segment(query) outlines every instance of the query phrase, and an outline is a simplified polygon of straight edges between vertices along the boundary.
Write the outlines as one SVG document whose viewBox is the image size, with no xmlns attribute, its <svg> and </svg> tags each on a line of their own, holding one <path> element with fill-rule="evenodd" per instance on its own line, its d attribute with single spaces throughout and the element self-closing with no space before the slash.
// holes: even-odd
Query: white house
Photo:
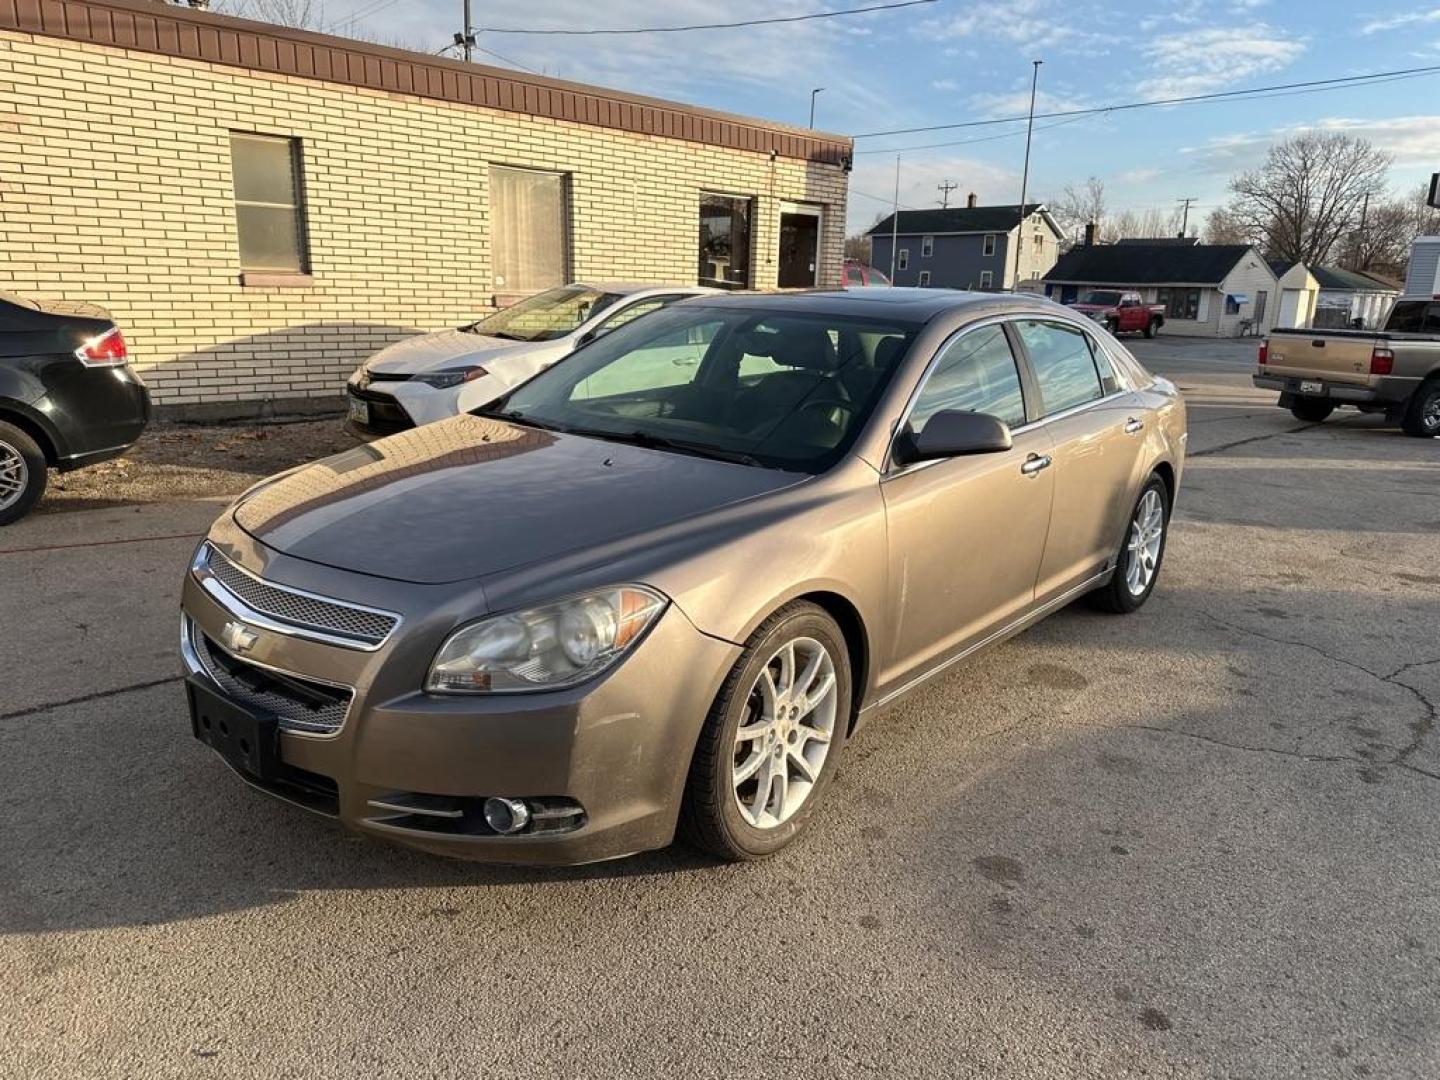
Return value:
<svg viewBox="0 0 1440 1080">
<path fill-rule="evenodd" d="M 1046 295 L 1069 304 L 1091 289 L 1120 289 L 1138 291 L 1148 303 L 1165 305 L 1165 333 L 1179 336 L 1224 337 L 1267 332 L 1273 324 L 1279 283 L 1275 273 L 1254 247 L 1243 245 L 1217 245 L 1129 242 L 1123 244 L 1078 246 L 1065 253 L 1043 278 Z"/>
<path fill-rule="evenodd" d="M 1324 329 L 1362 328 L 1374 329 L 1383 325 L 1395 300 L 1401 294 L 1398 286 L 1372 274 L 1333 267 L 1313 266 L 1297 263 L 1287 267 L 1284 262 L 1272 262 L 1271 266 L 1279 278 L 1281 294 L 1276 326 Z"/>
</svg>

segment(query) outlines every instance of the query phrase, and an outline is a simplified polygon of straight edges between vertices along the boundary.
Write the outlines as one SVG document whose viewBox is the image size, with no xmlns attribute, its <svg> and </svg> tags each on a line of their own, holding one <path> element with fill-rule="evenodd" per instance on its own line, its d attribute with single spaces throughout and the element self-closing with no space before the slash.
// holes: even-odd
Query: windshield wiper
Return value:
<svg viewBox="0 0 1440 1080">
<path fill-rule="evenodd" d="M 765 467 L 764 462 L 750 454 L 742 451 L 722 448 L 703 443 L 675 439 L 644 431 L 616 432 L 598 429 L 571 428 L 567 431 L 572 434 L 655 449 L 665 450 L 705 458 L 758 467 Z"/>
<path fill-rule="evenodd" d="M 522 425 L 544 430 L 571 433 L 574 429 L 534 418 L 519 410 L 509 410 L 498 412 L 481 412 L 476 415 L 494 417 Z"/>
</svg>

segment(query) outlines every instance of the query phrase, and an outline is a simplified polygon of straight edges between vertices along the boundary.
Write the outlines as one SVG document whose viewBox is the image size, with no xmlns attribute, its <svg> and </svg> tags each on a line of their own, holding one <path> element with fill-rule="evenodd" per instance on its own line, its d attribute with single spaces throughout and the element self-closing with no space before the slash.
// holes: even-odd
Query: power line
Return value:
<svg viewBox="0 0 1440 1080">
<path fill-rule="evenodd" d="M 1144 101 L 1034 114 L 1036 119 L 1053 119 L 1211 101 L 1242 98 L 1279 91 L 1358 85 L 1375 81 L 1440 73 L 1440 64 L 1423 67 L 1395 70 L 1362 75 L 1300 82 Z M 851 136 L 857 139 L 970 128 L 1027 121 L 1028 115 L 1014 116 L 864 133 Z"/>
<path fill-rule="evenodd" d="M 575 29 L 568 28 L 548 29 L 504 28 L 482 27 L 479 32 L 493 34 L 515 34 L 557 36 L 628 35 L 651 33 L 673 33 L 736 28 L 827 19 L 932 4 L 938 0 L 899 0 L 895 2 L 878 4 L 857 8 L 733 22 L 659 27 Z"/>
<path fill-rule="evenodd" d="M 856 156 L 870 154 L 888 154 L 938 148 L 976 144 L 1023 136 L 1024 130 L 1008 132 L 976 138 L 910 146 L 879 149 L 857 150 L 853 152 Z M 1052 124 L 1038 126 L 1034 129 L 1036 133 L 1066 126 L 1089 119 L 1085 116 L 1078 116 Z"/>
</svg>

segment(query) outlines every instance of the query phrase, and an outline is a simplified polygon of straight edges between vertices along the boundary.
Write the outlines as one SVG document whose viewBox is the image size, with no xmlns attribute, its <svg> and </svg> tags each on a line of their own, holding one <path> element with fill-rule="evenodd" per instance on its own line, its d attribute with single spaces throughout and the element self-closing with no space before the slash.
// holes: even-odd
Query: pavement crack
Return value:
<svg viewBox="0 0 1440 1080">
<path fill-rule="evenodd" d="M 1319 425 L 1307 424 L 1281 431 L 1248 437 L 1201 450 L 1188 452 L 1187 458 L 1198 458 L 1214 455 L 1235 448 L 1287 435 L 1294 434 L 1308 430 Z"/>
<path fill-rule="evenodd" d="M 1243 752 L 1269 754 L 1292 758 L 1309 762 L 1368 764 L 1362 759 L 1348 755 L 1330 755 L 1310 754 L 1276 747 L 1241 744 L 1194 732 L 1156 725 L 1136 724 L 1121 724 L 1109 726 L 1124 729 L 1146 731 L 1204 742 L 1208 744 Z"/>
<path fill-rule="evenodd" d="M 183 681 L 183 676 L 176 676 L 151 680 L 107 690 L 0 714 L 0 721 L 5 721 L 23 718 L 70 706 L 88 703 L 134 692 Z"/>
</svg>

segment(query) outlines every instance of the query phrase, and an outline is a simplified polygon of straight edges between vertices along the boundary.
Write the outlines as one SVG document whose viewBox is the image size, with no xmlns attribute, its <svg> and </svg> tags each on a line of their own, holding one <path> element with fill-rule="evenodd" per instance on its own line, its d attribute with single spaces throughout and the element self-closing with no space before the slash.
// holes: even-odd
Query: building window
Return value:
<svg viewBox="0 0 1440 1080">
<path fill-rule="evenodd" d="M 930 258 L 933 254 L 934 240 L 933 236 L 926 235 L 922 237 L 922 245 L 921 258 Z"/>
<path fill-rule="evenodd" d="M 306 273 L 309 263 L 304 215 L 299 139 L 234 133 L 230 139 L 237 233 L 241 268 L 247 270 Z"/>
<path fill-rule="evenodd" d="M 996 249 L 996 238 L 995 234 L 985 234 L 983 244 L 983 255 L 987 257 L 994 256 Z"/>
<path fill-rule="evenodd" d="M 993 288 L 993 271 L 986 270 L 981 272 L 980 277 L 980 290 L 989 290 Z"/>
<path fill-rule="evenodd" d="M 1033 238 L 1035 250 L 1037 254 L 1043 253 L 1044 247 L 1044 234 L 1040 232 L 1035 232 Z"/>
<path fill-rule="evenodd" d="M 701 193 L 699 212 L 699 257 L 698 284 L 723 288 L 747 288 L 750 284 L 750 256 L 753 203 L 749 198 L 715 194 Z"/>
<path fill-rule="evenodd" d="M 930 285 L 931 281 L 931 272 L 927 270 L 923 270 L 919 272 L 918 279 L 919 277 L 918 283 L 920 287 L 926 287 Z"/>
<path fill-rule="evenodd" d="M 509 293 L 533 292 L 565 284 L 568 279 L 567 241 L 568 219 L 565 174 L 493 165 L 490 170 L 491 257 L 493 281 L 497 290 Z"/>
<path fill-rule="evenodd" d="M 1162 288 L 1157 290 L 1156 302 L 1165 306 L 1167 318 L 1181 320 L 1197 320 L 1199 316 L 1200 289 L 1172 289 Z"/>
<path fill-rule="evenodd" d="M 903 270 L 908 268 L 909 253 L 908 249 L 899 249 L 898 256 L 898 269 Z"/>
</svg>

